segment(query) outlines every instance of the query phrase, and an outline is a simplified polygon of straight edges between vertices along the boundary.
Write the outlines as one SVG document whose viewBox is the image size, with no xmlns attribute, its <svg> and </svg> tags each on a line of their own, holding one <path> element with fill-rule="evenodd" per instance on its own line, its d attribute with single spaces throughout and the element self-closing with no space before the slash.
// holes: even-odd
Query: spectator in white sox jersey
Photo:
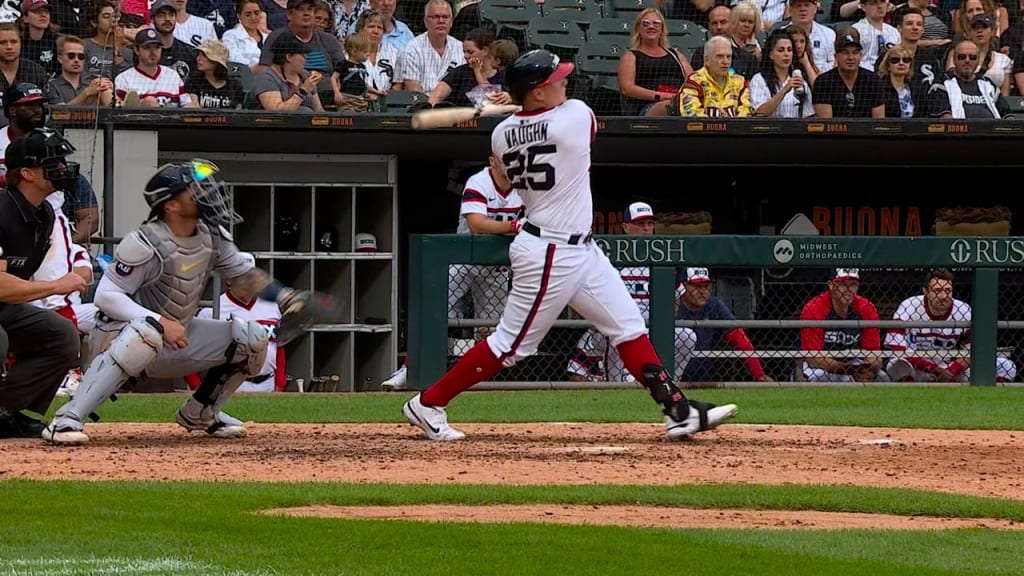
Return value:
<svg viewBox="0 0 1024 576">
<path fill-rule="evenodd" d="M 385 94 L 391 89 L 398 52 L 394 45 L 384 42 L 385 21 L 383 15 L 375 10 L 367 10 L 362 13 L 356 25 L 356 33 L 365 32 L 369 40 L 369 53 L 364 65 L 367 69 L 369 87 L 381 94 Z"/>
<path fill-rule="evenodd" d="M 119 102 L 125 107 L 188 107 L 191 101 L 185 90 L 183 81 L 172 68 L 160 64 L 162 48 L 160 35 L 153 29 L 145 28 L 138 33 L 135 40 L 135 66 L 120 73 L 115 79 L 115 91 Z"/>
<path fill-rule="evenodd" d="M 430 93 L 448 72 L 466 63 L 462 42 L 449 35 L 452 22 L 452 12 L 451 7 L 446 0 L 429 0 L 425 7 L 424 22 L 428 31 L 414 38 L 399 55 L 394 82 L 397 89 Z"/>
<path fill-rule="evenodd" d="M 217 39 L 217 34 L 212 22 L 204 18 L 189 14 L 187 10 L 188 0 L 172 0 L 175 11 L 175 24 L 173 33 L 175 38 L 192 47 L 197 47 L 205 41 Z"/>
</svg>

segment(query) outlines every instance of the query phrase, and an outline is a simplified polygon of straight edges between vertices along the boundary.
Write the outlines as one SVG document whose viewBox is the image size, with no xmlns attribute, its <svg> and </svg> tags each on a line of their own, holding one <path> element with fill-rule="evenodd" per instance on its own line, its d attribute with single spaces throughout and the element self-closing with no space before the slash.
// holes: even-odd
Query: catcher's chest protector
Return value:
<svg viewBox="0 0 1024 576">
<path fill-rule="evenodd" d="M 162 264 L 162 273 L 158 279 L 141 287 L 134 296 L 137 303 L 176 321 L 187 327 L 194 317 L 199 305 L 204 287 L 212 271 L 216 252 L 211 232 L 205 224 L 200 222 L 196 234 L 189 237 L 175 237 L 162 222 L 156 221 L 143 225 L 140 231 L 153 246 Z"/>
</svg>

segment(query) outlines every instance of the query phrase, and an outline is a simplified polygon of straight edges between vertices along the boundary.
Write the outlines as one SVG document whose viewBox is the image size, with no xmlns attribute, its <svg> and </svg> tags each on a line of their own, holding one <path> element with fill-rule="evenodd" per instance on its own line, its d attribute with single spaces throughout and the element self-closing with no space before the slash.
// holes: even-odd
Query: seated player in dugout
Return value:
<svg viewBox="0 0 1024 576">
<path fill-rule="evenodd" d="M 880 328 L 876 327 L 842 327 L 815 326 L 800 328 L 800 351 L 813 352 L 804 357 L 802 365 L 803 376 L 807 381 L 820 382 L 851 382 L 890 381 L 888 376 L 882 368 Z M 878 321 L 879 317 L 875 305 L 858 293 L 860 285 L 859 269 L 839 268 L 833 271 L 826 291 L 807 302 L 801 312 L 800 320 L 828 321 L 845 320 Z M 834 356 L 828 352 L 840 352 L 863 350 L 865 354 L 838 355 Z"/>
<path fill-rule="evenodd" d="M 608 339 L 598 331 L 592 328 L 586 331 L 571 354 L 567 369 L 570 381 L 584 382 L 589 381 L 635 382 L 635 378 L 626 368 L 615 347 L 608 345 Z M 620 277 L 638 308 L 645 322 L 649 325 L 649 308 L 650 268 L 645 266 L 628 266 L 619 269 Z M 623 216 L 623 233 L 629 235 L 654 235 L 657 217 L 650 204 L 643 202 L 633 202 L 626 209 Z M 681 343 L 686 341 L 681 328 L 676 328 L 675 376 L 678 380 L 686 358 L 681 355 Z M 687 349 L 688 353 L 692 353 L 692 346 Z"/>
<path fill-rule="evenodd" d="M 909 382 L 970 382 L 970 348 L 971 328 L 944 328 L 922 327 L 889 330 L 884 341 L 889 350 L 908 353 L 903 356 L 892 358 L 885 369 L 892 381 Z M 900 304 L 893 316 L 894 320 L 910 322 L 955 321 L 970 323 L 972 316 L 971 305 L 954 297 L 954 275 L 949 269 L 933 269 L 925 276 L 921 294 L 909 297 Z M 996 379 L 1000 382 L 1010 382 L 1015 380 L 1017 369 L 1012 359 L 1000 356 L 996 360 Z M 923 356 L 915 357 L 912 352 L 924 352 Z"/>
<path fill-rule="evenodd" d="M 720 363 L 708 358 L 693 358 L 694 351 L 719 350 L 725 343 L 737 350 L 751 352 L 756 350 L 742 327 L 737 326 L 732 328 L 676 327 L 676 346 L 678 363 L 676 370 L 682 382 L 696 382 L 722 380 L 721 372 L 715 369 Z M 712 282 L 707 268 L 690 268 L 682 270 L 677 295 L 677 320 L 722 320 L 735 321 L 736 317 L 725 302 L 711 293 Z M 755 381 L 774 382 L 773 378 L 765 373 L 758 357 L 751 355 L 743 361 Z"/>
</svg>

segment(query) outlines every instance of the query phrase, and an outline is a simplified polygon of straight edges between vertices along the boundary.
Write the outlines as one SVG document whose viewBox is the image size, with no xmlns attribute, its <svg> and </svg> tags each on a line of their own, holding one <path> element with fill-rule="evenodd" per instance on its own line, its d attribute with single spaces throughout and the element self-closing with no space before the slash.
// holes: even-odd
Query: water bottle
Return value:
<svg viewBox="0 0 1024 576">
<path fill-rule="evenodd" d="M 100 254 L 95 257 L 95 262 L 98 269 L 100 270 L 101 274 L 105 273 L 112 263 L 112 257 L 108 254 Z"/>
<path fill-rule="evenodd" d="M 802 98 L 805 94 L 805 89 L 802 83 L 799 87 L 794 88 L 794 93 L 797 98 Z M 792 71 L 792 77 L 802 80 L 802 72 L 799 68 Z"/>
</svg>

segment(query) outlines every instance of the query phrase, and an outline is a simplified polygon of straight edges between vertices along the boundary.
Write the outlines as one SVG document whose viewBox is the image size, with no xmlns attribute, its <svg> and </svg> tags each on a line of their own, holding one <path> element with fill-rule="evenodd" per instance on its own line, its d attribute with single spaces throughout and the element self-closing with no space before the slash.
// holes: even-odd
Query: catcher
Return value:
<svg viewBox="0 0 1024 576">
<path fill-rule="evenodd" d="M 175 378 L 199 371 L 207 371 L 205 379 L 176 414 L 176 422 L 189 431 L 202 431 L 215 438 L 241 438 L 247 434 L 241 422 L 222 413 L 221 408 L 245 379 L 260 374 L 267 353 L 268 331 L 260 323 L 239 319 L 224 321 L 194 317 L 211 270 L 228 280 L 235 295 L 253 295 L 277 303 L 283 312 L 279 340 L 294 338 L 312 323 L 313 301 L 308 293 L 287 288 L 272 280 L 235 246 L 226 228 L 242 219 L 228 208 L 216 174 L 219 168 L 207 161 L 196 159 L 189 162 L 165 165 L 149 180 L 143 195 L 151 210 L 149 218 L 139 229 L 128 234 L 115 249 L 114 260 L 97 287 L 94 300 L 98 310 L 90 342 L 95 355 L 72 401 L 60 408 L 41 436 L 54 444 L 77 445 L 89 442 L 84 430 L 85 419 L 130 378 L 145 374 L 152 377 Z"/>
</svg>

